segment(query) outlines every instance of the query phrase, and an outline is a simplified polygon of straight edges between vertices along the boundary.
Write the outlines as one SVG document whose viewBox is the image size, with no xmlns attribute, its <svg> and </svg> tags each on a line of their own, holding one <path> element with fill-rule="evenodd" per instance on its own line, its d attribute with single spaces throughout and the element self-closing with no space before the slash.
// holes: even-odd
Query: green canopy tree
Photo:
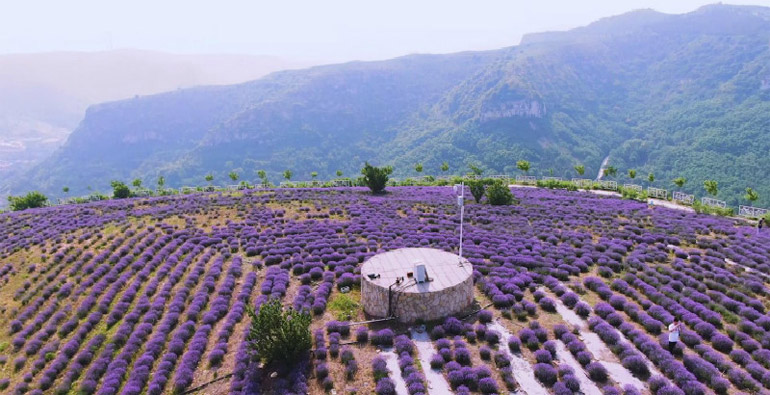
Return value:
<svg viewBox="0 0 770 395">
<path fill-rule="evenodd" d="M 583 176 L 585 172 L 585 166 L 583 165 L 575 165 L 574 168 L 578 175 Z"/>
<path fill-rule="evenodd" d="M 111 183 L 113 190 L 113 199 L 122 199 L 130 197 L 131 193 L 129 188 L 126 184 L 122 182 L 114 179 Z"/>
<path fill-rule="evenodd" d="M 483 169 L 476 165 L 472 163 L 467 165 L 470 169 L 472 174 L 476 176 L 481 176 L 483 173 Z"/>
<path fill-rule="evenodd" d="M 163 189 L 163 188 L 165 184 L 165 178 L 161 175 L 160 175 L 157 180 L 158 189 Z"/>
<path fill-rule="evenodd" d="M 486 187 L 485 183 L 481 180 L 472 180 L 468 182 L 469 188 L 474 199 L 476 203 L 480 203 L 485 193 Z"/>
<path fill-rule="evenodd" d="M 606 177 L 612 177 L 617 175 L 617 169 L 613 166 L 608 166 L 604 169 L 603 174 Z"/>
<path fill-rule="evenodd" d="M 446 161 L 442 162 L 442 163 L 440 168 L 442 172 L 447 172 L 449 170 L 449 166 L 447 162 Z"/>
<path fill-rule="evenodd" d="M 528 172 L 530 169 L 530 162 L 525 160 L 518 160 L 516 164 L 518 169 L 522 171 L 526 174 L 528 174 Z"/>
<path fill-rule="evenodd" d="M 678 177 L 674 179 L 673 182 L 678 188 L 682 188 L 683 186 L 686 182 L 687 181 L 686 178 L 682 177 Z"/>
<path fill-rule="evenodd" d="M 262 185 L 267 185 L 267 175 L 265 170 L 258 170 L 257 173 L 258 177 L 261 181 Z"/>
<path fill-rule="evenodd" d="M 70 188 L 66 186 L 62 188 L 63 193 L 67 194 L 70 190 Z"/>
<path fill-rule="evenodd" d="M 747 200 L 752 204 L 757 200 L 759 199 L 759 193 L 752 189 L 754 188 L 748 187 L 747 187 L 745 191 L 746 192 L 744 196 L 746 200 Z"/>
<path fill-rule="evenodd" d="M 418 174 L 422 173 L 423 169 L 423 167 L 422 163 L 417 163 L 415 166 L 415 170 Z"/>
<path fill-rule="evenodd" d="M 718 182 L 714 180 L 708 180 L 704 181 L 704 188 L 709 195 L 716 196 L 718 193 Z"/>
<path fill-rule="evenodd" d="M 288 181 L 290 181 L 293 175 L 292 171 L 287 169 L 283 173 L 283 177 Z"/>
<path fill-rule="evenodd" d="M 364 167 L 362 168 L 361 173 L 363 176 L 363 183 L 369 188 L 373 194 L 378 194 L 384 192 L 385 187 L 387 184 L 389 177 L 393 170 L 391 166 L 377 167 L 373 166 L 366 162 Z"/>
<path fill-rule="evenodd" d="M 651 183 L 653 183 L 655 179 L 655 177 L 653 173 L 649 173 L 648 176 L 648 181 Z"/>
<path fill-rule="evenodd" d="M 636 170 L 632 169 L 630 169 L 629 168 L 628 173 L 629 178 L 634 179 L 636 179 L 635 178 L 637 174 Z"/>
<path fill-rule="evenodd" d="M 237 181 L 239 178 L 239 176 L 237 172 L 233 170 L 228 174 L 229 178 L 233 181 Z"/>
<path fill-rule="evenodd" d="M 213 174 L 208 174 L 203 178 L 210 184 L 212 184 L 212 182 L 214 179 L 214 178 Z"/>
<path fill-rule="evenodd" d="M 317 179 L 318 173 L 314 171 L 310 173 L 312 181 L 313 180 Z"/>
<path fill-rule="evenodd" d="M 341 170 L 337 170 L 336 172 L 336 176 L 339 177 L 340 177 L 344 174 L 343 173 Z"/>
<path fill-rule="evenodd" d="M 142 182 L 142 180 L 138 178 L 137 178 L 132 181 L 132 185 L 136 188 L 141 188 Z"/>
</svg>

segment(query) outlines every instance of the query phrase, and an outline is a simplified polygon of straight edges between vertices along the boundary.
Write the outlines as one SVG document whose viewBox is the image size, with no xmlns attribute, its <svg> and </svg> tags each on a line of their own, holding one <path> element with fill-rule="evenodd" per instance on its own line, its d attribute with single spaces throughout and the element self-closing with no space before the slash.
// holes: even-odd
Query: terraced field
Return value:
<svg viewBox="0 0 770 395">
<path fill-rule="evenodd" d="M 6 393 L 111 394 L 172 394 L 190 391 L 207 394 L 360 393 L 468 393 L 554 393 L 656 394 L 765 393 L 770 390 L 770 322 L 765 280 L 770 273 L 770 235 L 731 220 L 585 193 L 522 188 L 512 191 L 522 203 L 512 206 L 466 205 L 464 254 L 473 264 L 477 303 L 469 314 L 426 325 L 425 332 L 388 322 L 356 324 L 367 319 L 358 304 L 359 267 L 369 256 L 395 248 L 427 246 L 457 252 L 459 218 L 451 187 L 400 187 L 376 197 L 359 188 L 271 190 L 118 200 L 0 214 L 0 387 Z M 245 339 L 248 323 L 246 306 L 257 307 L 272 298 L 313 313 L 313 352 L 307 363 L 289 370 L 255 364 Z M 670 352 L 666 328 L 676 317 L 684 323 L 680 343 Z"/>
</svg>

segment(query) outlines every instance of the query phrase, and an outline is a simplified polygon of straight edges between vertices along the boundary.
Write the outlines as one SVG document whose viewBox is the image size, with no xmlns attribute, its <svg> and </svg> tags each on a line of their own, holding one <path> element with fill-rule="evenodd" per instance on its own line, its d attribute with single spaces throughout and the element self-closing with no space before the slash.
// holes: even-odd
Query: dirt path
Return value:
<svg viewBox="0 0 770 395">
<path fill-rule="evenodd" d="M 402 376 L 398 363 L 398 357 L 393 350 L 394 349 L 389 348 L 382 350 L 381 355 L 385 358 L 387 365 L 388 369 L 390 372 L 390 377 L 395 384 L 396 394 L 401 395 L 408 395 L 408 392 L 406 384 Z"/>
<path fill-rule="evenodd" d="M 580 389 L 583 394 L 590 395 L 601 395 L 602 392 L 594 382 L 590 380 L 585 371 L 579 363 L 566 348 L 564 344 L 560 341 L 557 341 L 557 354 L 560 364 L 565 364 L 573 368 L 575 372 L 575 376 L 580 383 Z"/>
<path fill-rule="evenodd" d="M 588 350 L 592 353 L 595 358 L 605 366 L 613 380 L 619 383 L 627 384 L 631 384 L 640 389 L 647 388 L 646 383 L 642 382 L 616 360 L 617 359 L 608 347 L 599 337 L 596 333 L 591 332 L 588 328 L 587 322 L 563 304 L 559 298 L 555 299 L 557 313 L 567 322 L 571 325 L 578 328 L 580 333 L 580 337 Z M 660 373 L 650 361 L 642 355 L 652 375 L 659 375 Z M 622 340 L 626 342 L 628 341 L 619 331 Z"/>
<path fill-rule="evenodd" d="M 430 364 L 430 360 L 435 351 L 429 335 L 425 332 L 418 332 L 412 329 L 411 336 L 416 346 L 418 353 L 420 362 L 427 381 L 428 391 L 431 394 L 447 394 L 452 393 L 451 389 L 445 378 L 441 372 L 431 368 Z"/>
<path fill-rule="evenodd" d="M 508 340 L 512 335 L 507 329 L 496 321 L 486 325 L 489 329 L 497 331 L 501 334 L 501 341 L 499 345 L 499 350 L 506 353 L 511 359 L 511 365 L 514 376 L 520 387 L 520 392 L 529 395 L 549 395 L 549 393 L 534 376 L 534 372 L 531 364 L 520 356 L 511 353 L 508 347 Z"/>
<path fill-rule="evenodd" d="M 728 258 L 725 258 L 725 261 L 728 265 L 741 267 L 741 268 L 745 269 L 747 273 L 756 274 L 762 277 L 767 280 L 768 279 L 770 279 L 770 275 L 768 275 L 762 272 L 756 270 L 750 267 L 740 264 L 737 263 Z"/>
</svg>

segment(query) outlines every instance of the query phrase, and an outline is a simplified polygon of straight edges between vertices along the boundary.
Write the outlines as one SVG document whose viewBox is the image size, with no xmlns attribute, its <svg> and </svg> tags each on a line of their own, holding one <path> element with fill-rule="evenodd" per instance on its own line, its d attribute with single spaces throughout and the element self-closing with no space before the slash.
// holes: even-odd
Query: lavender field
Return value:
<svg viewBox="0 0 770 395">
<path fill-rule="evenodd" d="M 376 197 L 359 188 L 266 190 L 118 200 L 7 213 L 0 216 L 0 387 L 3 393 L 56 394 L 177 394 L 196 389 L 203 394 L 344 393 L 377 394 L 509 393 L 522 390 L 528 394 L 728 394 L 770 392 L 770 314 L 765 282 L 770 272 L 770 234 L 728 218 L 709 216 L 586 193 L 514 187 L 518 205 L 466 204 L 464 254 L 474 266 L 477 314 L 427 324 L 427 335 L 398 324 L 350 325 L 367 319 L 357 304 L 343 312 L 336 307 L 358 298 L 359 266 L 374 254 L 402 247 L 431 247 L 457 253 L 460 219 L 451 187 L 399 187 Z M 257 307 L 272 298 L 312 313 L 313 357 L 298 369 L 278 372 L 264 370 L 251 359 L 245 338 L 249 322 L 246 306 Z M 670 352 L 666 327 L 677 317 L 682 323 L 681 342 Z"/>
</svg>

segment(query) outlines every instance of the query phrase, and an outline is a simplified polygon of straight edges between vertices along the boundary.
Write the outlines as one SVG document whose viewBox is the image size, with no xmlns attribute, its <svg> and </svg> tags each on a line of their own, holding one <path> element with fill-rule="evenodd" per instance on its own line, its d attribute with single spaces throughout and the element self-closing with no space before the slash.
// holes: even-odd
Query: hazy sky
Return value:
<svg viewBox="0 0 770 395">
<path fill-rule="evenodd" d="M 183 53 L 239 53 L 275 55 L 289 58 L 322 61 L 338 61 L 356 59 L 382 59 L 410 53 L 440 53 L 498 48 L 517 44 L 523 33 L 566 29 L 587 24 L 599 18 L 642 8 L 650 8 L 669 13 L 687 12 L 714 1 L 690 0 L 398 0 L 379 1 L 359 0 L 276 0 L 268 1 L 246 0 L 124 0 L 0 0 L 0 53 L 35 52 L 61 50 L 96 50 L 134 48 Z M 770 1 L 747 0 L 738 4 L 757 4 L 770 6 Z"/>
</svg>

